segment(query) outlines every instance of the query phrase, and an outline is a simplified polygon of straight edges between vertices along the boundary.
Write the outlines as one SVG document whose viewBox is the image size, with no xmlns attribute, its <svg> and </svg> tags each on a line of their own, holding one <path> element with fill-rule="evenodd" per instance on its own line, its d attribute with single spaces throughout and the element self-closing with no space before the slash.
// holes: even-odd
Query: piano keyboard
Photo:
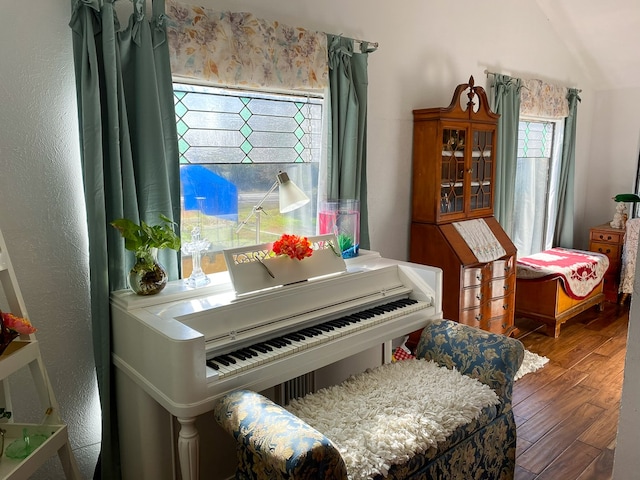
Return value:
<svg viewBox="0 0 640 480">
<path fill-rule="evenodd" d="M 242 372 L 251 368 L 329 341 L 338 337 L 346 335 L 431 306 L 431 304 L 407 298 L 403 298 L 313 326 L 309 327 L 277 337 L 262 341 L 226 354 L 216 356 L 206 361 L 207 366 L 215 370 L 219 378 Z"/>
</svg>

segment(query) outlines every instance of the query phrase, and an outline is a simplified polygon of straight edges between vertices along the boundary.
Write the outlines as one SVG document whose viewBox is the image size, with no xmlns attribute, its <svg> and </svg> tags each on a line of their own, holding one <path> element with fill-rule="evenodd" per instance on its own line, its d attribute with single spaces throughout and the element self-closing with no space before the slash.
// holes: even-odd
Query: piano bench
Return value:
<svg viewBox="0 0 640 480">
<path fill-rule="evenodd" d="M 478 409 L 473 420 L 457 425 L 445 439 L 440 438 L 430 447 L 399 456 L 382 470 L 388 468 L 388 472 L 377 471 L 369 478 L 408 479 L 430 478 L 447 479 L 461 478 L 470 479 L 500 478 L 513 479 L 515 466 L 516 428 L 511 407 L 513 379 L 524 357 L 524 348 L 519 340 L 484 331 L 446 320 L 432 320 L 423 331 L 416 352 L 416 356 L 473 378 L 491 388 L 481 387 L 492 395 L 493 403 Z M 219 424 L 236 439 L 239 462 L 236 479 L 276 480 L 281 479 L 330 479 L 365 478 L 347 472 L 347 465 L 352 465 L 354 461 L 350 451 L 345 458 L 329 438 L 283 407 L 279 406 L 257 393 L 243 390 L 224 395 L 216 405 L 214 415 Z M 461 389 L 465 383 L 478 383 L 453 380 L 449 383 Z M 361 374 L 379 382 L 374 370 Z M 337 418 L 341 418 L 339 405 L 330 405 Z M 426 416 L 417 411 L 412 413 L 417 423 Z M 416 376 L 407 376 L 412 380 L 422 381 Z M 384 407 L 375 406 L 377 410 L 384 411 Z M 421 362 L 414 365 L 429 366 Z M 416 389 L 423 388 L 417 383 Z"/>
</svg>

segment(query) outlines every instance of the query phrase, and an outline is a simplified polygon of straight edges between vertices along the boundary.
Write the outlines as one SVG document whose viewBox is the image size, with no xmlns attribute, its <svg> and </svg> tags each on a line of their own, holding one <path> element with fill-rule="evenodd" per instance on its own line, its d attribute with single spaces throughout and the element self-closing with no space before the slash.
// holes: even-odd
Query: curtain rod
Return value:
<svg viewBox="0 0 640 480">
<path fill-rule="evenodd" d="M 499 73 L 492 72 L 487 69 L 485 69 L 484 72 L 484 74 L 488 76 L 488 75 L 492 75 L 494 76 L 498 74 Z M 576 89 L 578 93 L 582 92 L 582 89 Z M 570 88 L 570 87 L 564 87 L 566 88 Z"/>
<path fill-rule="evenodd" d="M 372 42 L 364 40 L 357 39 L 353 39 L 354 42 L 361 43 L 366 43 L 374 48 L 378 48 L 379 46 L 378 42 Z"/>
<path fill-rule="evenodd" d="M 342 37 L 349 38 L 355 42 L 358 43 L 366 43 L 370 45 L 372 47 L 377 49 L 379 47 L 379 43 L 378 42 L 374 42 L 358 39 L 354 38 L 346 37 L 342 34 L 337 34 L 336 36 Z"/>
</svg>

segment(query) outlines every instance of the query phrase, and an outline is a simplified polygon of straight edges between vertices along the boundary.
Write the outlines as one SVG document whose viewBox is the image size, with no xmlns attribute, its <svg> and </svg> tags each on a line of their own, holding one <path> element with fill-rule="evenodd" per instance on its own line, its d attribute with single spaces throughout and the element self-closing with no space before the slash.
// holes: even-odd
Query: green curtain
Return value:
<svg viewBox="0 0 640 480">
<path fill-rule="evenodd" d="M 580 90 L 573 88 L 568 89 L 567 98 L 569 106 L 569 113 L 565 121 L 563 145 L 558 192 L 558 212 L 556 221 L 553 245 L 568 248 L 573 248 L 574 232 L 574 226 L 573 222 L 574 212 L 574 187 L 575 165 L 575 152 L 577 117 L 577 106 L 580 99 L 579 94 Z"/>
<path fill-rule="evenodd" d="M 517 151 L 521 80 L 500 74 L 494 74 L 493 93 L 491 100 L 491 110 L 500 115 L 497 130 L 496 173 L 494 195 L 494 215 L 507 234 L 512 238 L 514 231 L 514 214 L 515 188 L 517 164 Z"/>
<path fill-rule="evenodd" d="M 161 213 L 178 222 L 180 217 L 178 150 L 170 67 L 165 31 L 164 0 L 153 0 L 152 18 L 147 18 L 145 0 L 133 0 L 133 12 L 125 29 L 121 30 L 114 7 L 114 0 L 72 0 L 72 16 L 69 24 L 72 30 L 80 133 L 80 142 L 89 240 L 91 305 L 93 344 L 102 413 L 102 445 L 95 478 L 116 479 L 121 477 L 114 378 L 111 355 L 109 292 L 127 287 L 126 277 L 133 263 L 133 254 L 124 250 L 124 243 L 118 232 L 108 224 L 119 217 L 156 224 Z M 177 279 L 179 274 L 178 255 L 173 251 L 163 251 L 160 259 L 169 272 L 170 279 Z"/>
<path fill-rule="evenodd" d="M 331 119 L 327 177 L 327 198 L 331 200 L 355 199 L 360 201 L 360 247 L 366 249 L 370 248 L 368 217 L 366 171 L 366 136 L 367 128 L 368 54 L 376 50 L 365 41 L 360 44 L 360 53 L 354 52 L 354 40 L 340 36 L 327 34 L 329 65 L 329 80 Z"/>
</svg>

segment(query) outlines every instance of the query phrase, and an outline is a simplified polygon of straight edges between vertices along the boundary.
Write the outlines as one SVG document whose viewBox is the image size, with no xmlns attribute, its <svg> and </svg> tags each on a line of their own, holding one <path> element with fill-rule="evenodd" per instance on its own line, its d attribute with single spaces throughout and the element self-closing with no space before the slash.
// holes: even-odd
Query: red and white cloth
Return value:
<svg viewBox="0 0 640 480">
<path fill-rule="evenodd" d="M 393 352 L 392 359 L 393 362 L 410 359 L 414 359 L 415 357 L 405 345 L 404 345 L 397 347 L 395 351 Z"/>
<path fill-rule="evenodd" d="M 565 292 L 572 298 L 580 300 L 588 296 L 602 280 L 609 266 L 609 260 L 606 255 L 594 252 L 559 248 L 553 248 L 542 252 L 518 259 L 517 264 L 517 279 L 522 280 L 548 280 L 558 278 L 562 281 Z"/>
</svg>

